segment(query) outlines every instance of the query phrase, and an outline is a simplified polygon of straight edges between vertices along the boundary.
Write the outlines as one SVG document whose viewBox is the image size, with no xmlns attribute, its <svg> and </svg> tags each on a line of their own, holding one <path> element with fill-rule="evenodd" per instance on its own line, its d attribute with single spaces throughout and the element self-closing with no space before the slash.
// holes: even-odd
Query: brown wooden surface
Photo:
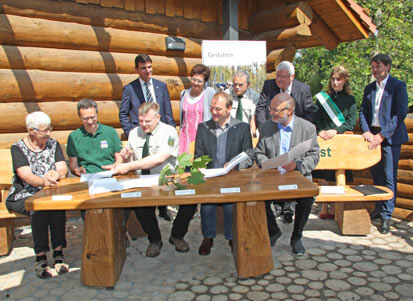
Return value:
<svg viewBox="0 0 413 301">
<path fill-rule="evenodd" d="M 400 208 L 396 207 L 394 211 L 392 216 L 398 218 L 410 221 L 413 221 L 413 210 Z"/>
<path fill-rule="evenodd" d="M 114 287 L 120 275 L 126 257 L 125 236 L 125 227 L 123 224 L 123 209 L 95 209 L 86 211 L 83 238 L 82 267 L 81 270 L 81 282 L 86 286 L 109 287 Z"/>
<path fill-rule="evenodd" d="M 269 273 L 273 267 L 273 261 L 269 238 L 268 230 L 266 220 L 265 202 L 245 202 L 241 203 L 236 203 L 234 207 L 233 217 L 235 220 L 236 227 L 233 227 L 233 237 L 237 244 L 235 244 L 233 249 L 234 261 L 237 272 L 239 278 L 246 278 Z M 253 265 L 249 264 L 254 261 Z"/>
<path fill-rule="evenodd" d="M 91 197 L 88 192 L 88 183 L 80 183 L 78 178 L 68 178 L 61 180 L 58 186 L 50 188 L 45 188 L 29 199 L 25 202 L 27 210 L 66 210 L 133 207 L 163 205 L 195 204 L 210 203 L 242 202 L 249 201 L 262 201 L 270 199 L 293 199 L 305 197 L 314 196 L 318 194 L 318 187 L 303 176 L 298 172 L 294 171 L 281 175 L 278 171 L 273 170 L 249 169 L 238 171 L 234 170 L 224 176 L 206 179 L 206 183 L 200 184 L 195 186 L 195 195 L 175 196 L 174 192 L 165 190 L 163 187 L 158 187 L 126 190 L 129 191 L 134 191 L 138 190 L 142 192 L 141 198 L 120 198 L 121 192 L 112 192 L 99 194 Z M 235 186 L 241 188 L 241 193 L 235 193 L 221 194 L 220 189 Z M 51 201 L 52 195 L 72 195 L 72 201 Z M 292 190 L 281 191 L 277 189 L 277 185 L 287 185 L 289 184 L 297 184 L 298 189 Z"/>
<path fill-rule="evenodd" d="M 3 256 L 9 254 L 10 250 L 11 250 L 12 242 L 14 238 L 14 219 L 12 218 L 0 218 L 0 256 Z"/>
<path fill-rule="evenodd" d="M 320 193 L 316 198 L 316 202 L 345 202 L 343 203 L 358 201 L 376 201 L 387 200 L 392 198 L 393 194 L 391 190 L 386 187 L 382 186 L 375 186 L 387 192 L 386 194 L 364 195 L 360 192 L 351 188 L 349 186 L 345 186 L 344 190 L 344 194 L 328 194 Z"/>
<path fill-rule="evenodd" d="M 370 229 L 371 221 L 368 212 L 365 208 L 362 203 L 352 202 L 347 203 L 345 202 L 340 202 L 335 204 L 335 210 L 337 223 L 343 235 L 366 235 L 370 233 Z"/>
</svg>

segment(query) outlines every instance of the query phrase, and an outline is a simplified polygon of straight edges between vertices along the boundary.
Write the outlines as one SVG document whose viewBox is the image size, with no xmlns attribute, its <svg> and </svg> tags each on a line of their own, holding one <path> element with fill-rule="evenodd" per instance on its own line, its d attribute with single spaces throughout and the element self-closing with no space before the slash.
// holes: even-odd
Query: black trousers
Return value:
<svg viewBox="0 0 413 301">
<path fill-rule="evenodd" d="M 294 230 L 293 228 L 292 239 L 301 239 L 303 230 L 308 220 L 308 218 L 311 212 L 312 205 L 314 202 L 314 198 L 303 198 L 295 200 L 297 203 L 295 207 Z M 277 224 L 275 217 L 271 208 L 271 201 L 266 201 L 266 208 L 267 224 L 270 237 L 271 236 L 276 235 L 274 234 L 281 232 Z"/>
<path fill-rule="evenodd" d="M 50 228 L 50 233 L 52 248 L 55 249 L 60 246 L 64 248 L 66 247 L 65 230 L 66 216 L 64 211 L 56 211 L 53 210 L 49 211 L 30 211 L 32 235 L 35 253 L 46 252 L 50 250 L 49 245 L 49 230 Z M 9 201 L 5 203 L 9 211 L 16 212 L 22 214 L 28 215 L 29 212 L 25 210 L 24 205 L 25 199 L 15 201 Z"/>
<path fill-rule="evenodd" d="M 158 222 L 156 217 L 155 212 L 156 207 L 140 207 L 135 209 L 135 214 L 137 218 L 141 224 L 143 229 L 148 235 L 148 240 L 152 243 L 159 242 L 161 239 L 161 234 L 159 228 Z M 178 213 L 174 221 L 171 234 L 174 238 L 178 239 L 182 239 L 185 235 L 187 233 L 189 224 L 196 210 L 197 205 L 180 205 L 179 208 Z"/>
</svg>

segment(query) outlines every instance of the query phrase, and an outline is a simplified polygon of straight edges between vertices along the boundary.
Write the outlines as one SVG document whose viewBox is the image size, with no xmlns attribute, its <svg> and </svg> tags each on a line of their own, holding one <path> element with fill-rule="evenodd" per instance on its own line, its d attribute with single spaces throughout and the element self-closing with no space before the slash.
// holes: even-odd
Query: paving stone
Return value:
<svg viewBox="0 0 413 301">
<path fill-rule="evenodd" d="M 335 264 L 338 266 L 343 267 L 351 266 L 352 264 L 353 263 L 347 260 L 342 259 L 340 260 L 335 260 L 334 263 Z"/>
<path fill-rule="evenodd" d="M 287 291 L 294 294 L 300 294 L 304 292 L 304 287 L 299 285 L 291 285 L 287 287 Z"/>
<path fill-rule="evenodd" d="M 309 283 L 309 280 L 304 278 L 296 278 L 298 279 L 294 279 L 294 283 L 298 285 L 305 285 Z"/>
<path fill-rule="evenodd" d="M 228 288 L 222 285 L 216 285 L 214 286 L 210 289 L 210 292 L 213 294 L 219 295 L 217 294 L 225 294 L 228 290 Z"/>
<path fill-rule="evenodd" d="M 323 292 L 324 296 L 328 298 L 330 297 L 334 297 L 336 296 L 336 292 L 332 290 L 328 289 L 329 290 L 324 290 Z"/>
<path fill-rule="evenodd" d="M 373 250 L 369 249 L 364 249 L 366 250 L 362 250 L 362 254 L 365 255 L 375 256 L 376 254 L 377 253 Z"/>
<path fill-rule="evenodd" d="M 259 280 L 258 279 L 257 284 L 264 286 L 268 285 L 270 282 L 267 280 L 261 279 L 263 280 Z"/>
<path fill-rule="evenodd" d="M 389 284 L 381 282 L 377 282 L 379 283 L 369 283 L 369 286 L 376 290 L 377 291 L 383 292 L 387 292 L 392 290 L 392 286 Z"/>
<path fill-rule="evenodd" d="M 393 260 L 398 260 L 403 259 L 403 254 L 399 253 L 401 252 L 387 251 L 383 251 L 385 252 L 380 252 L 377 254 L 379 257 L 388 259 Z"/>
<path fill-rule="evenodd" d="M 318 297 L 320 296 L 320 292 L 318 290 L 312 289 L 306 289 L 304 293 L 307 297 L 314 297 L 312 298 Z"/>
<path fill-rule="evenodd" d="M 207 295 L 201 295 L 196 297 L 196 301 L 210 301 L 211 299 L 211 297 Z"/>
<path fill-rule="evenodd" d="M 269 284 L 269 285 L 265 287 L 265 290 L 269 292 L 279 292 L 284 290 L 285 289 L 284 285 L 277 283 L 272 283 L 274 284 Z"/>
<path fill-rule="evenodd" d="M 379 270 L 376 271 L 373 271 L 369 274 L 372 276 L 377 278 L 386 277 L 387 275 L 388 274 L 383 271 Z"/>
<path fill-rule="evenodd" d="M 281 284 L 288 284 L 292 282 L 292 280 L 290 278 L 286 277 L 277 277 L 276 279 L 276 283 L 277 282 Z"/>
<path fill-rule="evenodd" d="M 203 281 L 205 285 L 215 285 L 222 282 L 222 279 L 221 278 L 212 276 L 207 278 Z"/>
<path fill-rule="evenodd" d="M 345 291 L 349 290 L 351 286 L 346 282 L 342 280 L 331 279 L 326 281 L 325 285 L 332 290 L 337 291 Z"/>
<path fill-rule="evenodd" d="M 342 257 L 344 256 L 338 253 L 329 253 L 325 256 L 328 257 L 330 259 L 335 260 L 344 258 Z"/>
<path fill-rule="evenodd" d="M 413 280 L 413 274 L 412 274 L 400 273 L 402 274 L 398 274 L 397 277 L 402 280 L 410 281 Z"/>
<path fill-rule="evenodd" d="M 211 300 L 214 301 L 227 301 L 228 299 L 229 298 L 225 295 L 215 295 L 217 296 L 213 296 Z"/>
<path fill-rule="evenodd" d="M 319 289 L 323 288 L 324 284 L 321 282 L 311 282 L 307 285 L 312 289 L 317 290 L 321 290 Z"/>
<path fill-rule="evenodd" d="M 366 285 L 367 281 L 365 279 L 358 277 L 350 277 L 346 280 L 352 285 L 357 286 L 362 286 Z"/>
<path fill-rule="evenodd" d="M 288 296 L 286 293 L 280 292 L 276 292 L 278 293 L 273 293 L 271 294 L 271 298 L 275 300 L 286 300 Z"/>
<path fill-rule="evenodd" d="M 234 282 L 224 282 L 224 285 L 228 287 L 232 287 L 236 285 L 238 285 Z"/>
<path fill-rule="evenodd" d="M 242 295 L 240 294 L 234 293 L 230 293 L 232 294 L 228 294 L 230 295 L 228 296 L 230 300 L 240 300 L 242 299 Z"/>
<path fill-rule="evenodd" d="M 324 263 L 319 265 L 318 264 L 318 268 L 320 271 L 329 272 L 336 270 L 338 268 L 337 265 L 330 263 Z"/>
<path fill-rule="evenodd" d="M 255 284 L 256 282 L 256 280 L 254 279 L 251 278 L 247 279 L 239 280 L 238 283 L 242 285 L 248 285 L 250 286 Z"/>
<path fill-rule="evenodd" d="M 326 279 L 327 277 L 327 273 L 323 271 L 319 270 L 304 270 L 302 273 L 303 277 L 304 277 L 310 280 L 320 280 L 322 281 Z"/>
<path fill-rule="evenodd" d="M 191 287 L 191 290 L 195 293 L 204 293 L 208 291 L 208 287 L 204 285 L 195 285 Z"/>
<path fill-rule="evenodd" d="M 396 294 L 398 293 L 392 292 L 386 292 L 385 294 L 384 292 L 384 297 L 390 300 L 400 300 L 400 295 Z"/>
<path fill-rule="evenodd" d="M 360 288 L 356 288 L 355 291 L 358 295 L 366 297 L 373 295 L 375 291 L 371 288 L 369 287 L 358 287 Z"/>
<path fill-rule="evenodd" d="M 176 287 L 177 290 L 184 290 L 188 288 L 188 284 L 186 283 L 177 283 L 175 287 Z"/>
<path fill-rule="evenodd" d="M 241 285 L 237 285 L 233 287 L 232 290 L 233 292 L 243 294 L 248 292 L 249 290 L 249 288 L 245 286 Z"/>
<path fill-rule="evenodd" d="M 259 285 L 253 285 L 252 287 L 251 285 L 251 290 L 254 291 L 262 291 L 263 290 L 263 286 Z"/>
<path fill-rule="evenodd" d="M 321 256 L 326 254 L 326 250 L 320 249 L 322 248 L 306 248 L 306 253 L 310 255 L 317 256 Z"/>
<path fill-rule="evenodd" d="M 305 300 L 306 297 L 304 295 L 298 294 L 293 294 L 292 297 L 294 300 Z"/>
<path fill-rule="evenodd" d="M 274 277 L 271 275 L 266 275 L 265 274 L 264 279 L 268 280 L 272 280 Z"/>
<path fill-rule="evenodd" d="M 271 295 L 265 292 L 259 292 L 251 291 L 253 292 L 248 292 L 247 295 L 248 299 L 254 301 L 261 301 L 268 300 L 268 299 L 270 296 Z"/>
<path fill-rule="evenodd" d="M 314 261 L 324 263 L 329 261 L 329 259 L 327 257 L 323 256 L 313 256 L 312 258 Z"/>
<path fill-rule="evenodd" d="M 337 297 L 341 300 L 346 301 L 354 301 L 361 300 L 360 296 L 353 292 L 349 291 L 345 292 L 342 292 L 338 293 Z"/>
<path fill-rule="evenodd" d="M 404 284 L 400 284 L 395 287 L 395 291 L 401 295 L 405 297 L 412 297 L 413 295 L 413 283 L 406 283 Z"/>
<path fill-rule="evenodd" d="M 286 272 L 282 269 L 274 269 L 270 271 L 270 274 L 274 276 L 281 276 L 285 274 Z"/>
<path fill-rule="evenodd" d="M 293 266 L 288 266 L 284 267 L 284 270 L 288 272 L 292 272 L 295 271 L 295 267 Z"/>
<path fill-rule="evenodd" d="M 330 277 L 334 279 L 346 279 L 348 277 L 347 273 L 345 273 L 341 271 L 333 271 L 329 273 Z"/>
<path fill-rule="evenodd" d="M 354 268 L 360 271 L 366 272 L 370 272 L 378 269 L 378 266 L 376 264 L 369 262 L 358 262 L 353 265 Z"/>
<path fill-rule="evenodd" d="M 385 297 L 384 296 L 375 294 L 376 295 L 371 295 L 370 298 L 372 301 L 387 301 Z"/>
<path fill-rule="evenodd" d="M 318 264 L 315 261 L 306 259 L 304 260 L 298 260 L 295 262 L 295 266 L 300 269 L 312 269 Z"/>
<path fill-rule="evenodd" d="M 400 267 L 393 265 L 386 265 L 381 268 L 381 269 L 386 272 L 386 273 L 392 275 L 399 274 L 403 271 L 402 270 Z"/>
<path fill-rule="evenodd" d="M 170 295 L 170 298 L 174 300 L 191 300 L 195 298 L 196 297 L 194 293 L 190 291 L 179 291 Z"/>
</svg>

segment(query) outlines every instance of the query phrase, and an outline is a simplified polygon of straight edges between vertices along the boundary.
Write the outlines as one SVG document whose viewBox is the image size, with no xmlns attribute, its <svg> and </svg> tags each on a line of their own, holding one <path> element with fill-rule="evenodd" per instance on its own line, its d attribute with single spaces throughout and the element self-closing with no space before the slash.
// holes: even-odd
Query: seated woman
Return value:
<svg viewBox="0 0 413 301">
<path fill-rule="evenodd" d="M 26 125 L 28 132 L 27 136 L 12 145 L 11 151 L 14 175 L 11 188 L 8 196 L 6 200 L 6 205 L 9 211 L 11 211 L 31 216 L 32 235 L 34 244 L 34 250 L 36 255 L 35 270 L 38 277 L 43 278 L 48 278 L 52 276 L 50 267 L 48 266 L 46 254 L 49 250 L 49 241 L 48 232 L 50 227 L 51 239 L 51 243 L 53 248 L 54 266 L 58 274 L 69 272 L 69 265 L 65 263 L 62 248 L 66 247 L 65 230 L 65 226 L 66 220 L 65 211 L 32 211 L 28 212 L 25 208 L 25 200 L 39 191 L 44 187 L 57 185 L 57 181 L 63 178 L 67 175 L 68 169 L 60 146 L 58 142 L 50 138 L 52 128 L 50 119 L 48 115 L 42 112 L 34 112 L 26 115 Z"/>
<path fill-rule="evenodd" d="M 357 108 L 355 98 L 352 94 L 349 79 L 349 72 L 344 66 L 338 66 L 332 69 L 329 80 L 327 92 L 322 91 L 316 95 L 317 100 L 315 105 L 317 109 L 314 121 L 317 129 L 318 136 L 325 140 L 331 139 L 337 134 L 341 134 L 347 131 L 352 131 L 355 126 L 357 118 Z M 321 184 L 324 184 L 328 181 L 335 181 L 335 172 L 330 170 L 317 170 L 312 172 L 313 178 L 322 179 Z M 320 215 L 321 219 L 334 219 L 334 208 L 332 204 L 327 203 L 323 203 Z M 346 171 L 346 176 L 348 181 L 352 181 L 352 176 L 351 171 Z"/>
</svg>

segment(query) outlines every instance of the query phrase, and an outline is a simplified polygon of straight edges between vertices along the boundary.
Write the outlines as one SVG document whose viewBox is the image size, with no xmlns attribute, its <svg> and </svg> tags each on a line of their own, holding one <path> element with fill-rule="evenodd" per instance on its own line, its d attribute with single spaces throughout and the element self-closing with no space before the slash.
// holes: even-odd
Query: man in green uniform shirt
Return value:
<svg viewBox="0 0 413 301">
<path fill-rule="evenodd" d="M 69 157 L 69 168 L 73 174 L 79 176 L 83 173 L 92 173 L 104 171 L 103 166 L 111 165 L 116 166 L 122 162 L 122 157 L 119 155 L 122 148 L 122 144 L 118 135 L 114 128 L 98 123 L 98 110 L 96 102 L 90 99 L 83 99 L 78 102 L 77 107 L 78 115 L 82 122 L 83 126 L 74 131 L 69 135 L 67 145 L 67 153 Z"/>
</svg>

